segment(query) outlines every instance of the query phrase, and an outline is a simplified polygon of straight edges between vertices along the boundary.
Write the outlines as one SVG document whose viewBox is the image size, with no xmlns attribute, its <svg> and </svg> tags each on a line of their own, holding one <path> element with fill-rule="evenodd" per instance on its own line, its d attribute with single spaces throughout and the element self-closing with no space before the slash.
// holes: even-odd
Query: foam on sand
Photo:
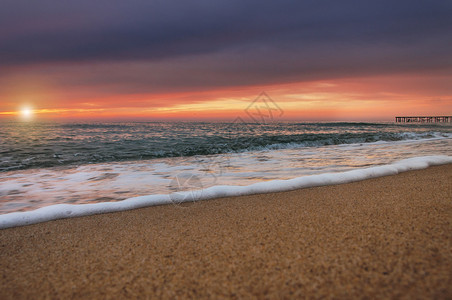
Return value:
<svg viewBox="0 0 452 300">
<path fill-rule="evenodd" d="M 286 180 L 275 180 L 257 183 L 246 186 L 213 186 L 196 192 L 197 196 L 195 200 L 204 200 L 222 197 L 239 196 L 263 193 L 278 192 L 310 187 L 338 184 L 346 183 L 383 176 L 392 175 L 411 170 L 417 170 L 426 168 L 430 166 L 452 163 L 452 156 L 425 156 L 407 159 L 396 162 L 392 164 L 354 170 L 338 173 L 329 173 L 302 177 Z M 170 195 L 153 195 L 136 197 L 117 202 L 109 202 L 90 204 L 60 204 L 44 207 L 33 211 L 23 212 L 17 212 L 0 215 L 0 228 L 5 228 L 28 225 L 52 220 L 128 210 L 150 206 L 174 203 L 175 194 L 180 201 L 193 201 L 193 190 Z"/>
</svg>

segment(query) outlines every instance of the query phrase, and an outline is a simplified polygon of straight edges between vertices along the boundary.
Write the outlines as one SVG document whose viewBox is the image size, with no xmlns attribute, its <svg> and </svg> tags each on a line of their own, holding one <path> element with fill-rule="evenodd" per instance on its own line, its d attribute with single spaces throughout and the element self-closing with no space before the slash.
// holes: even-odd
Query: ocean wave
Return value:
<svg viewBox="0 0 452 300">
<path fill-rule="evenodd" d="M 211 155 L 229 153 L 240 153 L 267 149 L 272 150 L 302 147 L 319 147 L 332 145 L 365 144 L 381 142 L 414 141 L 436 139 L 451 139 L 451 125 L 435 126 L 429 124 L 406 127 L 395 124 L 379 123 L 357 123 L 339 122 L 337 123 L 294 123 L 268 124 L 246 123 L 235 124 L 229 123 L 125 123 L 61 124 L 57 125 L 47 124 L 38 124 L 32 127 L 22 125 L 18 127 L 11 126 L 0 132 L 0 172 L 25 169 L 80 165 L 98 163 L 143 160 L 176 157 L 187 157 L 199 155 Z"/>
<path fill-rule="evenodd" d="M 239 196 L 263 193 L 279 192 L 311 187 L 346 183 L 384 176 L 392 175 L 411 170 L 417 170 L 426 168 L 430 166 L 452 163 L 452 156 L 425 156 L 406 159 L 387 165 L 376 166 L 337 173 L 330 173 L 300 177 L 286 180 L 274 180 L 256 183 L 246 186 L 214 186 L 195 192 L 191 191 L 179 192 L 175 195 L 174 194 L 164 195 L 161 194 L 136 197 L 117 202 L 108 202 L 89 204 L 59 204 L 53 205 L 26 212 L 17 212 L 0 215 L 0 229 L 5 228 L 28 225 L 57 219 L 77 217 L 135 209 L 144 207 L 174 203 L 174 197 L 178 197 L 178 203 L 186 201 L 196 201 L 224 197 Z M 192 197 L 196 194 L 196 198 Z"/>
</svg>

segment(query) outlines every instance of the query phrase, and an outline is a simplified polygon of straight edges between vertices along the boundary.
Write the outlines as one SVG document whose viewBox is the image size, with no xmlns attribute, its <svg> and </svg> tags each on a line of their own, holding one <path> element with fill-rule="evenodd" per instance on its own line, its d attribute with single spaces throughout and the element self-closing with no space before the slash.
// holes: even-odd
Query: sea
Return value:
<svg viewBox="0 0 452 300">
<path fill-rule="evenodd" d="M 13 122 L 0 122 L 0 215 L 32 211 L 45 207 L 66 204 L 72 205 L 119 202 L 141 196 L 170 195 L 171 202 L 177 203 L 185 201 L 189 192 L 193 201 L 205 190 L 214 187 L 240 187 L 325 174 L 333 174 L 393 164 L 400 161 L 423 157 L 439 157 L 448 161 L 452 155 L 452 123 L 357 123 L 339 122 L 299 123 L 295 122 L 271 123 L 246 122 L 238 120 L 231 122 L 149 122 L 73 123 Z"/>
</svg>

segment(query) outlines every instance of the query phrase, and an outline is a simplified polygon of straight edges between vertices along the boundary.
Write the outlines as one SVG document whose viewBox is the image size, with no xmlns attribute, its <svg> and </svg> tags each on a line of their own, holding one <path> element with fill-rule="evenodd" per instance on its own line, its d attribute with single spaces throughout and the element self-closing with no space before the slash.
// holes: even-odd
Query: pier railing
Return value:
<svg viewBox="0 0 452 300">
<path fill-rule="evenodd" d="M 407 117 L 397 116 L 399 117 L 395 117 L 395 122 L 398 123 L 447 123 L 452 122 L 452 116 L 421 116 Z"/>
</svg>

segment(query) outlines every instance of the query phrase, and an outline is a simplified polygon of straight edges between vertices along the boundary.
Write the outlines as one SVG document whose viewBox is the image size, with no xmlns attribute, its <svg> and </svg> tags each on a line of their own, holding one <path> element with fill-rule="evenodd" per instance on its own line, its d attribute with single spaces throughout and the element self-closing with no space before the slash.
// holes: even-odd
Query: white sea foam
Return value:
<svg viewBox="0 0 452 300">
<path fill-rule="evenodd" d="M 286 191 L 303 188 L 346 183 L 356 181 L 383 176 L 392 175 L 411 170 L 423 169 L 431 166 L 452 163 L 452 156 L 442 156 L 429 156 L 417 157 L 406 159 L 387 165 L 376 166 L 368 168 L 357 169 L 338 173 L 328 173 L 301 177 L 285 180 L 275 180 L 260 182 L 245 186 L 231 186 L 227 185 L 213 186 L 196 193 L 200 197 L 195 200 L 204 200 L 222 197 L 249 195 L 253 194 Z M 121 211 L 157 205 L 172 204 L 171 195 L 160 195 L 152 195 L 136 197 L 117 202 L 106 202 L 90 204 L 58 204 L 45 207 L 33 211 L 23 212 L 17 212 L 0 215 L 0 228 L 6 228 L 33 224 L 58 219 Z M 177 192 L 178 197 L 187 201 L 192 201 L 191 195 L 193 191 Z"/>
<path fill-rule="evenodd" d="M 420 141 L 410 142 L 402 141 L 387 143 L 335 145 L 316 147 L 303 147 L 274 150 L 251 151 L 243 153 L 221 154 L 202 156 L 180 157 L 136 161 L 114 162 L 82 165 L 74 167 L 46 168 L 0 172 L 0 215 L 20 211 L 29 211 L 55 204 L 79 204 L 120 201 L 134 197 L 148 195 L 167 194 L 174 190 L 170 185 L 173 179 L 181 173 L 190 173 L 198 178 L 197 187 L 204 188 L 218 185 L 245 186 L 264 181 L 288 179 L 334 172 L 343 172 L 373 166 L 390 164 L 405 158 L 434 155 L 451 155 L 452 138 L 429 141 Z"/>
</svg>

